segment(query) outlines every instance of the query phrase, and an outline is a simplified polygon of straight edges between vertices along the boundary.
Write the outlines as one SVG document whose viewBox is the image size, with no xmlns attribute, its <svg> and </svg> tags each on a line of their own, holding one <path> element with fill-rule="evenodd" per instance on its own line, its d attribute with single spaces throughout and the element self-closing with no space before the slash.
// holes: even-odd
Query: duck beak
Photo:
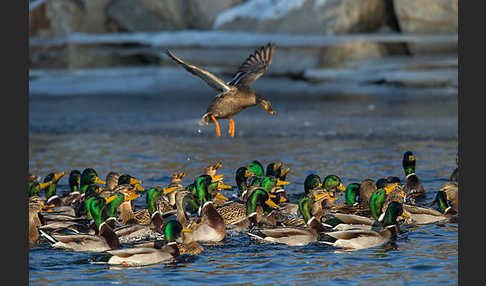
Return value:
<svg viewBox="0 0 486 286">
<path fill-rule="evenodd" d="M 245 177 L 249 177 L 254 175 L 254 173 L 248 170 L 246 170 L 245 173 Z"/>
<path fill-rule="evenodd" d="M 280 196 L 280 201 L 278 202 L 283 203 L 288 201 L 284 196 Z"/>
<path fill-rule="evenodd" d="M 42 204 L 41 207 L 41 211 L 44 212 L 53 212 L 50 208 L 56 207 L 55 206 L 54 204 L 50 204 L 48 205 Z"/>
<path fill-rule="evenodd" d="M 118 195 L 115 195 L 105 198 L 105 203 L 108 204 L 118 197 Z"/>
<path fill-rule="evenodd" d="M 394 183 L 392 184 L 391 184 L 387 186 L 384 188 L 387 195 L 398 186 L 398 183 Z"/>
<path fill-rule="evenodd" d="M 275 115 L 277 113 L 273 110 L 272 109 L 270 105 L 266 105 L 265 107 L 265 111 L 266 109 L 271 115 Z"/>
<path fill-rule="evenodd" d="M 168 194 L 176 190 L 178 187 L 169 187 L 171 188 L 163 189 L 163 194 Z"/>
<path fill-rule="evenodd" d="M 408 160 L 410 161 L 414 161 L 415 159 L 413 155 L 409 155 Z"/>
<path fill-rule="evenodd" d="M 345 192 L 346 188 L 343 184 L 344 183 L 340 183 L 337 187 L 338 190 L 343 192 L 344 190 Z"/>
<path fill-rule="evenodd" d="M 222 180 L 224 176 L 223 174 L 219 174 L 221 175 L 217 175 L 211 176 L 212 180 L 212 182 L 215 182 L 219 180 Z"/>
<path fill-rule="evenodd" d="M 77 184 L 80 185 L 80 177 L 78 177 L 77 180 Z"/>
<path fill-rule="evenodd" d="M 275 171 L 276 171 L 281 168 L 283 164 L 280 162 L 276 164 L 274 164 L 273 169 Z"/>
<path fill-rule="evenodd" d="M 401 216 L 406 218 L 410 218 L 410 217 L 404 210 L 401 215 Z"/>
<path fill-rule="evenodd" d="M 192 233 L 192 230 L 185 227 L 183 227 L 182 230 L 182 232 L 185 232 Z"/>
<path fill-rule="evenodd" d="M 186 175 L 184 172 L 182 172 L 178 174 L 178 178 L 181 179 Z"/>
<path fill-rule="evenodd" d="M 145 190 L 140 184 L 136 184 L 135 187 L 137 191 L 145 191 Z"/>
<path fill-rule="evenodd" d="M 216 170 L 222 167 L 222 164 L 223 163 L 219 162 L 214 165 L 214 169 L 216 169 Z"/>
<path fill-rule="evenodd" d="M 220 193 L 218 192 L 215 197 L 223 200 L 228 201 L 229 199 Z"/>
<path fill-rule="evenodd" d="M 41 191 L 42 190 L 46 188 L 53 183 L 51 182 L 53 181 L 48 181 L 50 182 L 43 183 L 39 183 L 39 187 Z"/>
<path fill-rule="evenodd" d="M 278 205 L 271 200 L 271 198 L 270 198 L 264 202 L 266 203 L 266 204 L 271 207 L 275 209 L 278 208 Z M 274 197 L 276 197 L 275 195 Z"/>
<path fill-rule="evenodd" d="M 290 184 L 290 182 L 279 180 L 281 179 L 277 179 L 277 183 L 276 184 L 277 186 L 281 186 Z"/>
<path fill-rule="evenodd" d="M 284 169 L 281 173 L 283 174 L 281 175 L 285 175 L 289 173 L 290 172 L 290 168 L 286 168 L 288 169 Z"/>
<path fill-rule="evenodd" d="M 317 187 L 318 188 L 320 188 L 324 185 L 321 183 L 319 183 Z"/>
<path fill-rule="evenodd" d="M 320 200 L 320 199 L 325 197 L 329 195 L 326 193 L 319 193 L 314 195 L 314 200 L 316 201 Z"/>
<path fill-rule="evenodd" d="M 135 199 L 141 197 L 141 195 L 134 192 L 129 193 L 127 196 L 126 195 L 124 201 L 130 201 Z"/>
<path fill-rule="evenodd" d="M 131 177 L 129 181 L 129 184 L 132 185 L 142 184 L 142 181 L 140 180 L 134 179 L 136 178 Z"/>
<path fill-rule="evenodd" d="M 233 187 L 226 185 L 222 183 L 218 183 L 218 189 L 232 190 L 233 188 Z"/>
<path fill-rule="evenodd" d="M 60 173 L 56 173 L 54 176 L 54 181 L 56 181 L 56 182 L 65 175 L 65 172 L 64 171 Z"/>
<path fill-rule="evenodd" d="M 105 181 L 102 180 L 98 177 L 96 177 L 94 183 L 101 184 L 103 184 L 104 186 L 105 182 Z"/>
</svg>

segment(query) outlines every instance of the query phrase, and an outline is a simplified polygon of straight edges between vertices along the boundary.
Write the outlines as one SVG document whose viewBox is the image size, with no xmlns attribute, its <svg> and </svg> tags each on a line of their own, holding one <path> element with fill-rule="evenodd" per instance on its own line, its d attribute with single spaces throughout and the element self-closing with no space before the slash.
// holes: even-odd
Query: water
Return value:
<svg viewBox="0 0 486 286">
<path fill-rule="evenodd" d="M 457 96 L 393 96 L 317 95 L 313 96 L 266 94 L 278 115 L 272 116 L 255 107 L 249 109 L 234 117 L 236 124 L 236 137 L 232 139 L 227 135 L 228 121 L 220 121 L 223 137 L 216 138 L 213 125 L 201 127 L 196 124 L 213 95 L 204 88 L 194 93 L 133 96 L 30 96 L 29 171 L 44 177 L 49 172 L 93 167 L 103 179 L 110 170 L 130 174 L 143 181 L 145 187 L 168 184 L 171 172 L 182 169 L 187 175 L 183 181 L 188 185 L 210 162 L 223 161 L 221 173 L 225 175 L 225 183 L 234 185 L 234 170 L 255 158 L 266 165 L 273 160 L 281 159 L 291 170 L 288 180 L 292 182 L 286 189 L 291 195 L 291 201 L 295 202 L 303 191 L 303 180 L 307 174 L 316 173 L 323 177 L 329 174 L 338 174 L 346 184 L 369 177 L 374 179 L 390 175 L 404 177 L 401 162 L 403 151 L 412 150 L 417 158 L 417 172 L 427 191 L 426 204 L 431 202 L 440 185 L 446 182 L 455 167 L 455 157 L 458 149 Z M 205 251 L 195 257 L 185 256 L 172 263 L 133 268 L 120 268 L 88 263 L 96 254 L 53 250 L 45 243 L 29 251 L 30 284 L 34 285 L 111 283 L 116 284 L 279 284 L 283 285 L 308 284 L 394 285 L 439 284 L 458 284 L 458 226 L 454 224 L 438 224 L 410 228 L 394 244 L 348 253 L 336 253 L 332 247 L 316 244 L 300 247 L 257 243 L 244 234 L 229 236 L 223 245 L 205 245 Z M 67 178 L 62 178 L 58 189 L 67 189 Z M 143 207 L 143 197 L 136 200 L 136 206 Z"/>
</svg>

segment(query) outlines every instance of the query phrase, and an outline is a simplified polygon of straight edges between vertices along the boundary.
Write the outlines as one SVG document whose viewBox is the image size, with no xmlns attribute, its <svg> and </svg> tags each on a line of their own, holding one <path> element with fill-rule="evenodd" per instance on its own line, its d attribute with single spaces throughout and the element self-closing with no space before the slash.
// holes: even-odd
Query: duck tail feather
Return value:
<svg viewBox="0 0 486 286">
<path fill-rule="evenodd" d="M 39 233 L 49 241 L 49 243 L 54 244 L 58 242 L 51 236 L 42 230 L 40 229 L 38 229 Z"/>
</svg>

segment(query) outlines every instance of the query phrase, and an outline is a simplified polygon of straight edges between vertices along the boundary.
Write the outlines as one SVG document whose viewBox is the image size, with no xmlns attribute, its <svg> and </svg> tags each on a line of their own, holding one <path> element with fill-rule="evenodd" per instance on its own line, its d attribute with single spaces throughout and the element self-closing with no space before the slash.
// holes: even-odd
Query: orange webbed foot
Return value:
<svg viewBox="0 0 486 286">
<path fill-rule="evenodd" d="M 216 127 L 216 132 L 218 137 L 222 136 L 221 135 L 219 124 L 214 116 L 214 115 L 211 114 L 210 117 L 214 123 Z"/>
<path fill-rule="evenodd" d="M 228 117 L 228 118 L 230 122 L 230 124 L 228 132 L 231 136 L 232 137 L 234 137 L 235 131 L 235 125 L 233 119 L 230 117 Z"/>
</svg>

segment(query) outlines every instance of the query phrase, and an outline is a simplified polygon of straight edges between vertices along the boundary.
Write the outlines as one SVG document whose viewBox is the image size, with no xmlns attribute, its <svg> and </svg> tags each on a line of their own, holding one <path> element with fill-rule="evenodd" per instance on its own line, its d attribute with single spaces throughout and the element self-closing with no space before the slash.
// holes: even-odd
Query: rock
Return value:
<svg viewBox="0 0 486 286">
<path fill-rule="evenodd" d="M 150 11 L 140 2 L 131 0 L 114 0 L 107 6 L 107 14 L 110 20 L 118 24 L 121 31 L 136 32 L 154 32 L 162 30 L 172 30 L 178 28 L 177 25 L 170 21 L 165 21 L 161 18 Z"/>
<path fill-rule="evenodd" d="M 458 33 L 458 0 L 394 0 L 394 9 L 401 31 L 405 33 L 439 34 L 454 33 Z M 453 45 L 433 44 L 408 44 L 409 48 L 412 54 L 417 55 L 425 55 L 448 54 L 448 53 L 457 54 L 457 44 Z"/>
<path fill-rule="evenodd" d="M 386 13 L 387 7 L 385 1 L 379 0 L 249 0 L 237 6 L 222 12 L 216 19 L 213 26 L 215 29 L 277 33 L 308 34 L 333 34 L 373 32 L 388 22 Z"/>
<path fill-rule="evenodd" d="M 79 32 L 85 13 L 84 5 L 82 1 L 72 0 L 52 0 L 50 1 L 46 1 L 46 14 L 51 24 L 50 27 L 52 37 L 53 36 L 63 36 L 68 35 L 75 32 Z"/>
<path fill-rule="evenodd" d="M 401 31 L 407 33 L 429 33 L 433 34 L 442 33 L 458 33 L 458 0 L 394 0 L 394 8 L 396 16 L 398 20 Z"/>
<path fill-rule="evenodd" d="M 205 30 L 212 29 L 213 24 L 216 18 L 220 13 L 224 11 L 240 4 L 245 1 L 241 0 L 216 0 L 208 1 L 190 0 L 186 0 L 188 3 L 188 13 L 191 17 L 190 23 L 190 28 L 195 29 L 201 30 Z"/>
</svg>

